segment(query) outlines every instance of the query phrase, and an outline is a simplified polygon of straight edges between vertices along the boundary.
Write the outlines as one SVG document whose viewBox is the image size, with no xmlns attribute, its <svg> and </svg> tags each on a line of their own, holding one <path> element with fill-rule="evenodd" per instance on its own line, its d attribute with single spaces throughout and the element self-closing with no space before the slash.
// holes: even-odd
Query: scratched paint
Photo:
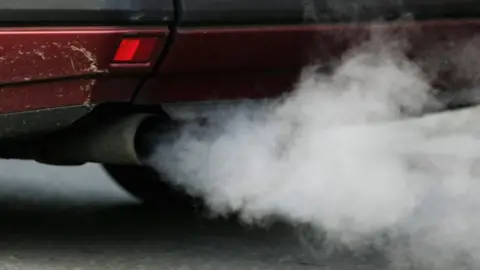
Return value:
<svg viewBox="0 0 480 270">
<path fill-rule="evenodd" d="M 122 102 L 129 101 L 144 74 L 137 70 L 135 74 L 142 75 L 135 77 L 103 76 L 96 79 L 84 79 L 86 75 L 101 74 L 105 75 L 116 72 L 123 71 L 118 67 L 111 68 L 111 61 L 116 49 L 122 38 L 126 33 L 151 34 L 158 36 L 165 36 L 166 28 L 160 27 L 156 29 L 140 27 L 136 28 L 104 27 L 55 27 L 47 28 L 0 28 L 0 114 L 29 111 L 75 105 L 90 105 L 108 102 Z M 40 83 L 34 83 L 38 80 L 48 80 L 52 80 Z M 54 80 L 63 78 L 68 80 Z M 143 71 L 148 72 L 148 68 Z"/>
<path fill-rule="evenodd" d="M 63 77 L 76 76 L 94 73 L 106 73 L 116 46 L 121 38 L 121 34 L 114 31 L 110 33 L 103 31 L 87 31 L 83 30 L 73 31 L 36 31 L 19 29 L 13 33 L 11 30 L 0 30 L 0 83 L 5 83 L 29 81 L 41 79 L 50 79 L 58 77 Z"/>
<path fill-rule="evenodd" d="M 0 115 L 10 113 L 40 110 L 76 105 L 81 105 L 89 107 L 98 104 L 106 102 L 124 102 L 129 101 L 136 87 L 141 79 L 137 78 L 102 77 L 97 79 L 87 79 L 67 80 L 44 83 L 24 85 L 13 85 L 0 88 Z"/>
<path fill-rule="evenodd" d="M 32 85 L 13 86 L 0 88 L 0 114 L 34 110 L 83 104 L 89 106 L 91 97 L 92 87 L 94 84 L 93 80 L 75 80 L 73 81 L 67 81 L 47 83 Z M 78 91 L 78 89 L 83 89 L 83 91 Z"/>
<path fill-rule="evenodd" d="M 0 64 L 13 67 L 10 72 L 3 72 L 0 76 L 1 82 L 7 82 L 28 81 L 36 79 L 43 79 L 57 77 L 77 75 L 84 73 L 105 72 L 105 70 L 99 69 L 96 56 L 93 54 L 81 44 L 74 46 L 70 42 L 66 43 L 50 42 L 46 41 L 33 48 L 22 44 L 13 46 L 10 50 L 4 47 L 3 51 L 3 55 L 0 59 Z"/>
</svg>

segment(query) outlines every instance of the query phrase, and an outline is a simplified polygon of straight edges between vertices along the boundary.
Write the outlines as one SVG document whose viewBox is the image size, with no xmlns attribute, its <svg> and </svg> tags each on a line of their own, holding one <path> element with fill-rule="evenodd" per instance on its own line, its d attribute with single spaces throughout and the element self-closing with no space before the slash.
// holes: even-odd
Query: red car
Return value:
<svg viewBox="0 0 480 270">
<path fill-rule="evenodd" d="M 359 41 L 368 38 L 370 21 L 383 21 L 379 26 L 388 29 L 405 31 L 412 43 L 411 57 L 416 57 L 429 50 L 434 43 L 455 41 L 472 37 L 480 31 L 480 0 L 277 0 L 5 0 L 0 2 L 0 125 L 0 156 L 4 158 L 32 159 L 49 164 L 68 165 L 90 162 L 101 163 L 118 183 L 143 201 L 158 201 L 157 192 L 166 187 L 158 174 L 140 164 L 138 154 L 141 149 L 141 135 L 151 129 L 151 123 L 174 123 L 170 110 L 185 105 L 203 108 L 206 100 L 213 105 L 225 102 L 274 97 L 290 90 L 302 67 L 312 62 L 329 63 Z M 399 20 L 409 13 L 415 20 Z"/>
</svg>

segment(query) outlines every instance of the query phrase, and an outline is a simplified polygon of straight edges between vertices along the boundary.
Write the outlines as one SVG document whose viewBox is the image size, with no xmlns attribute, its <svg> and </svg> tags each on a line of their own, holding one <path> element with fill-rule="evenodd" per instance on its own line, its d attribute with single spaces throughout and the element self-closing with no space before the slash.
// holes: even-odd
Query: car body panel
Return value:
<svg viewBox="0 0 480 270">
<path fill-rule="evenodd" d="M 128 101 L 142 78 L 131 75 L 131 68 L 123 69 L 120 65 L 112 66 L 111 62 L 117 47 L 123 37 L 133 34 L 158 37 L 159 41 L 155 50 L 154 56 L 149 64 L 136 68 L 135 72 L 148 73 L 152 68 L 163 47 L 168 30 L 162 27 L 150 28 L 132 28 L 124 29 L 116 27 L 57 27 L 48 29 L 40 28 L 6 28 L 0 29 L 0 113 L 7 113 L 63 106 L 86 104 L 108 101 Z"/>
<path fill-rule="evenodd" d="M 179 29 L 174 43 L 158 71 L 157 76 L 150 79 L 145 85 L 137 100 L 142 103 L 147 102 L 168 102 L 247 98 L 258 98 L 276 95 L 288 89 L 298 75 L 299 68 L 309 62 L 314 37 L 308 28 L 300 26 L 263 27 L 187 28 Z"/>
<path fill-rule="evenodd" d="M 23 112 L 27 111 L 62 107 L 66 106 L 81 105 L 89 107 L 105 102 L 128 102 L 139 83 L 140 78 L 114 78 L 98 77 L 100 78 L 90 79 L 81 78 L 37 83 L 21 85 L 11 85 L 0 88 L 0 114 Z"/>
<path fill-rule="evenodd" d="M 430 57 L 431 52 L 446 46 L 462 50 L 462 42 L 471 41 L 480 31 L 480 20 L 428 20 L 419 22 L 409 21 L 390 23 L 362 24 L 319 24 L 283 26 L 213 27 L 191 28 L 187 27 L 179 28 L 176 39 L 155 77 L 149 79 L 138 96 L 137 103 L 146 104 L 169 102 L 176 102 L 262 98 L 277 96 L 293 88 L 303 67 L 310 65 L 316 65 L 327 72 L 331 65 L 341 60 L 347 51 L 369 38 L 373 32 L 402 37 L 410 43 L 406 54 L 427 63 L 439 62 L 439 59 L 419 59 L 423 57 Z M 437 74 L 436 82 L 447 78 L 443 75 Z"/>
<path fill-rule="evenodd" d="M 348 50 L 370 36 L 373 22 L 377 22 L 373 28 L 402 35 L 411 41 L 410 56 L 419 58 L 439 44 L 455 43 L 475 37 L 480 30 L 480 0 L 262 0 L 59 0 L 0 0 L 0 127 L 9 127 L 8 136 L 0 134 L 0 138 L 53 130 L 76 120 L 82 114 L 86 114 L 97 104 L 123 102 L 133 105 L 162 105 L 169 103 L 258 99 L 277 96 L 292 90 L 302 70 L 306 65 L 315 64 L 327 71 Z M 159 41 L 150 62 L 146 65 L 112 65 L 113 55 L 122 38 L 131 35 L 146 35 L 158 37 Z M 41 116 L 48 117 L 62 117 L 57 124 L 54 120 L 43 121 Z M 32 124 L 28 118 L 45 125 Z M 71 108 L 75 113 L 67 113 Z"/>
<path fill-rule="evenodd" d="M 168 36 L 168 28 L 174 20 L 173 0 L 85 0 L 81 1 L 67 0 L 6 0 L 0 2 L 0 97 L 0 137 L 1 141 L 19 138 L 33 137 L 66 127 L 90 112 L 95 105 L 107 102 L 129 102 L 143 80 L 154 67 Z M 158 47 L 148 65 L 112 65 L 111 61 L 120 40 L 124 36 L 145 34 L 159 37 Z"/>
</svg>

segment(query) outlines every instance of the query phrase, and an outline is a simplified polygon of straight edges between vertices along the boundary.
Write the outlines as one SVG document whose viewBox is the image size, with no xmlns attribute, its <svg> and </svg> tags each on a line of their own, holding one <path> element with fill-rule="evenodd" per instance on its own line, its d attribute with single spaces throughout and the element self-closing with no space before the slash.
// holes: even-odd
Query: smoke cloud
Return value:
<svg viewBox="0 0 480 270">
<path fill-rule="evenodd" d="M 280 219 L 296 225 L 308 225 L 322 243 L 357 250 L 370 245 L 385 252 L 390 260 L 392 269 L 478 269 L 480 261 L 480 170 L 478 166 L 480 158 L 480 132 L 473 113 L 464 113 L 444 121 L 435 121 L 426 116 L 421 124 L 410 124 L 408 120 L 443 106 L 430 82 L 431 76 L 423 68 L 425 63 L 416 63 L 406 59 L 400 43 L 372 40 L 349 51 L 331 74 L 317 74 L 314 67 L 306 67 L 293 92 L 280 98 L 257 105 L 246 103 L 239 106 L 221 109 L 209 116 L 207 127 L 196 124 L 187 125 L 171 137 L 168 143 L 160 143 L 148 162 L 174 184 L 182 187 L 189 193 L 203 198 L 211 211 L 223 215 L 238 213 L 243 221 L 250 223 L 260 223 L 273 219 Z"/>
</svg>

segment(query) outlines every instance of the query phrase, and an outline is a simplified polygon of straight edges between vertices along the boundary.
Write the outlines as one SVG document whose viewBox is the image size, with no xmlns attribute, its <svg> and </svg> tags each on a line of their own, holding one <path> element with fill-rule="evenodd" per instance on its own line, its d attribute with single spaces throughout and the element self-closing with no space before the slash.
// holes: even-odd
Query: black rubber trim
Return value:
<svg viewBox="0 0 480 270">
<path fill-rule="evenodd" d="M 407 15 L 417 20 L 467 18 L 475 18 L 480 17 L 480 0 L 261 0 L 183 0 L 184 10 L 181 26 L 241 25 L 284 24 L 364 22 L 382 20 L 395 20 L 403 18 Z"/>
<path fill-rule="evenodd" d="M 24 27 L 33 26 L 91 26 L 116 25 L 120 26 L 139 25 L 165 25 L 172 21 L 173 17 L 170 12 L 156 11 L 143 12 L 137 11 L 102 11 L 80 10 L 62 10 L 50 11 L 28 10 L 0 10 L 0 26 L 20 26 Z"/>
<path fill-rule="evenodd" d="M 24 81 L 1 82 L 0 83 L 0 88 L 7 87 L 11 87 L 29 85 L 45 83 L 60 82 L 65 81 L 76 80 L 91 79 L 95 79 L 105 77 L 111 77 L 113 78 L 118 77 L 125 78 L 126 74 L 121 74 L 95 73 L 90 73 L 86 74 L 70 76 L 56 77 L 51 78 L 39 79 Z"/>
<path fill-rule="evenodd" d="M 448 18 L 475 18 L 480 17 L 480 0 L 260 0 L 107 0 L 2 0 L 0 4 L 0 26 L 13 25 L 29 26 L 34 25 L 102 25 L 106 24 L 125 25 L 161 24 L 166 25 L 174 21 L 183 26 L 194 25 L 277 24 L 309 23 L 314 22 L 323 23 L 352 22 L 384 19 L 391 20 L 410 14 L 417 20 Z"/>
<path fill-rule="evenodd" d="M 112 73 L 100 72 L 98 73 L 89 73 L 78 75 L 66 76 L 47 78 L 39 79 L 24 81 L 0 82 L 0 88 L 7 87 L 23 86 L 28 85 L 33 85 L 45 83 L 60 82 L 64 81 L 79 80 L 95 79 L 107 77 L 110 78 L 139 78 L 139 73 L 122 73 L 120 72 L 116 73 Z"/>
<path fill-rule="evenodd" d="M 181 25 L 199 25 L 222 24 L 255 24 L 264 22 L 269 24 L 303 22 L 303 4 L 304 0 L 224 0 L 220 1 L 216 0 L 182 0 L 183 5 Z"/>
<path fill-rule="evenodd" d="M 0 3 L 0 23 L 2 26 L 9 25 L 34 26 L 45 25 L 107 25 L 156 24 L 166 25 L 173 20 L 174 16 L 173 0 L 2 0 Z"/>
</svg>

